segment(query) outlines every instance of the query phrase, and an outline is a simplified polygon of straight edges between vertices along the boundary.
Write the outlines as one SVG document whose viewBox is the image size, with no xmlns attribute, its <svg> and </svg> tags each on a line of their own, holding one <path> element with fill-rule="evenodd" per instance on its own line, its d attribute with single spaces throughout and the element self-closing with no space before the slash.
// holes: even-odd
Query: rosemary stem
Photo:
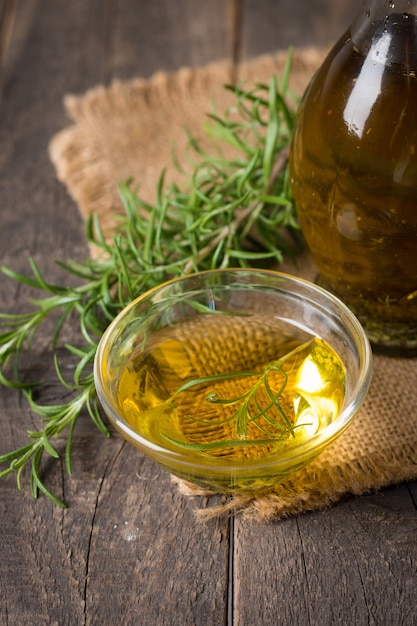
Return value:
<svg viewBox="0 0 417 626">
<path fill-rule="evenodd" d="M 252 212 L 258 204 L 258 200 L 255 200 L 245 208 L 240 208 L 235 211 L 236 215 L 233 221 L 229 224 L 225 225 L 217 235 L 205 247 L 200 250 L 194 258 L 188 261 L 183 270 L 184 274 L 192 273 L 197 265 L 211 254 L 222 240 L 229 235 L 233 235 L 241 224 Z M 289 147 L 287 144 L 280 152 L 274 163 L 271 175 L 265 191 L 268 193 L 272 188 L 277 178 L 284 168 L 289 156 Z"/>
</svg>

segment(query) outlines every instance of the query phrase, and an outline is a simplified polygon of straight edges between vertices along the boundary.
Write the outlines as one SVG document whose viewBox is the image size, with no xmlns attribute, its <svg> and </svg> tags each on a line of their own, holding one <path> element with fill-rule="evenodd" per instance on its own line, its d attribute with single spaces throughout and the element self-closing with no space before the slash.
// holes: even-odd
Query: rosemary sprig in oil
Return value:
<svg viewBox="0 0 417 626">
<path fill-rule="evenodd" d="M 20 448 L 0 455 L 0 463 L 6 465 L 0 477 L 15 472 L 20 489 L 24 469 L 29 464 L 31 493 L 35 498 L 41 492 L 63 507 L 65 503 L 47 489 L 42 476 L 42 462 L 45 455 L 57 458 L 60 454 L 51 441 L 66 431 L 66 469 L 71 474 L 71 450 L 75 425 L 80 415 L 87 412 L 103 434 L 109 434 L 101 418 L 94 386 L 92 367 L 99 339 L 109 322 L 132 300 L 145 291 L 169 279 L 196 271 L 233 266 L 249 266 L 282 261 L 286 257 L 296 255 L 299 248 L 298 225 L 290 193 L 287 160 L 289 143 L 295 118 L 293 97 L 288 88 L 291 55 L 281 78 L 272 77 L 269 85 L 258 85 L 252 89 L 229 87 L 235 95 L 236 105 L 221 116 L 210 115 L 207 134 L 212 138 L 213 152 L 204 151 L 196 137 L 189 136 L 189 150 L 193 157 L 193 167 L 184 185 L 166 185 L 164 171 L 160 176 L 154 203 L 144 202 L 131 180 L 121 184 L 119 190 L 125 213 L 119 219 L 112 239 L 102 232 L 98 217 L 93 215 L 88 221 L 86 229 L 87 241 L 98 249 L 99 254 L 81 263 L 72 260 L 59 264 L 64 272 L 76 278 L 76 286 L 50 284 L 41 274 L 34 261 L 30 262 L 32 276 L 26 276 L 6 267 L 0 268 L 8 278 L 42 293 L 43 297 L 30 300 L 33 310 L 22 315 L 0 314 L 0 384 L 20 390 L 28 400 L 30 409 L 41 418 L 39 431 L 27 430 L 28 442 Z M 43 384 L 29 385 L 22 382 L 20 374 L 22 361 L 44 320 L 52 316 L 55 321 L 55 329 L 51 337 L 52 358 L 59 382 L 71 396 L 66 404 L 44 405 L 41 401 Z M 62 347 L 63 328 L 69 323 L 74 336 L 74 320 L 78 320 L 78 341 L 72 344 L 64 343 L 68 356 L 76 362 L 72 379 L 67 382 L 62 374 L 58 354 Z M 222 147 L 234 146 L 234 157 L 225 157 Z"/>
<path fill-rule="evenodd" d="M 218 425 L 233 424 L 235 437 L 232 439 L 194 443 L 175 439 L 163 433 L 163 437 L 175 445 L 186 450 L 207 452 L 223 448 L 250 446 L 263 446 L 267 444 L 277 444 L 289 436 L 295 437 L 295 428 L 281 403 L 282 397 L 287 387 L 288 375 L 284 369 L 284 363 L 309 346 L 313 340 L 301 344 L 279 359 L 268 363 L 262 372 L 244 372 L 226 373 L 208 376 L 190 380 L 175 391 L 173 398 L 174 402 L 176 396 L 196 387 L 216 384 L 222 381 L 256 377 L 256 381 L 237 397 L 229 398 L 220 397 L 216 392 L 209 392 L 205 398 L 206 403 L 227 406 L 236 406 L 235 410 L 225 419 L 217 420 L 204 420 L 194 416 L 185 415 L 181 417 L 197 424 L 206 424 L 212 427 Z M 262 438 L 248 438 L 248 429 L 249 425 L 255 426 L 262 434 Z M 270 384 L 270 377 L 273 373 L 278 375 L 280 379 L 279 387 L 274 391 Z M 263 425 L 260 420 L 268 425 L 268 430 Z M 267 404 L 263 403 L 263 398 L 267 398 Z"/>
</svg>

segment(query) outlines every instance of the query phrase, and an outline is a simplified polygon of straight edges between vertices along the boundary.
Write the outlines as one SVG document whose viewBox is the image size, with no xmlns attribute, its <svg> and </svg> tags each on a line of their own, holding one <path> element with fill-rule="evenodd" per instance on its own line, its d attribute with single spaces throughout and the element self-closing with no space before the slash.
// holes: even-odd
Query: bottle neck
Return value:
<svg viewBox="0 0 417 626">
<path fill-rule="evenodd" d="M 366 0 L 350 29 L 350 34 L 354 44 L 364 56 L 371 56 L 374 61 L 386 65 L 395 65 L 404 67 L 410 70 L 417 71 L 417 0 Z"/>
</svg>

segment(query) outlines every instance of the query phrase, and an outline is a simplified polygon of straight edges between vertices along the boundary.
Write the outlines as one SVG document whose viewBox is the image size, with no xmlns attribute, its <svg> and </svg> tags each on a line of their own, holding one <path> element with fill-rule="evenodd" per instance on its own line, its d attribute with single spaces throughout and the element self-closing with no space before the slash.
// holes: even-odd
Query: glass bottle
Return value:
<svg viewBox="0 0 417 626">
<path fill-rule="evenodd" d="M 311 82 L 301 102 L 291 148 L 290 165 L 291 184 L 304 236 L 318 270 L 318 282 L 341 298 L 358 316 L 375 348 L 394 353 L 417 354 L 417 0 L 368 0 L 353 23 L 332 49 Z"/>
</svg>

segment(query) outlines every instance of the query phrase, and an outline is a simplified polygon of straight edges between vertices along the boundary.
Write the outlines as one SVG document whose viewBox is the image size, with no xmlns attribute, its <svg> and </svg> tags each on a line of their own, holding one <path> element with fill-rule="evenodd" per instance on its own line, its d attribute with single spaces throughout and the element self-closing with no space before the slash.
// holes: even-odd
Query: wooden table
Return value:
<svg viewBox="0 0 417 626">
<path fill-rule="evenodd" d="M 106 440 L 86 416 L 77 425 L 73 457 L 74 473 L 70 479 L 60 464 L 45 467 L 47 484 L 65 498 L 70 507 L 64 511 L 43 497 L 34 502 L 26 487 L 19 493 L 13 475 L 0 480 L 0 623 L 5 626 L 156 625 L 171 626 L 233 624 L 249 626 L 363 625 L 410 626 L 417 623 L 416 590 L 417 483 L 404 484 L 362 497 L 349 497 L 332 509 L 268 524 L 250 523 L 238 516 L 222 517 L 203 524 L 195 521 L 195 502 L 180 496 L 166 473 L 116 436 Z M 195 66 L 230 56 L 237 62 L 290 45 L 326 44 L 339 35 L 361 4 L 360 0 L 210 0 L 201 3 L 194 0 L 0 0 L 1 123 L 0 132 L 1 263 L 25 273 L 31 256 L 52 283 L 62 275 L 53 260 L 84 259 L 88 253 L 78 209 L 58 180 L 46 150 L 53 135 L 68 124 L 62 101 L 67 92 L 82 94 L 88 87 L 117 78 L 147 77 L 157 70 L 173 70 L 185 65 Z M 0 389 L 0 453 L 26 443 L 26 429 L 37 428 L 36 421 L 18 392 Z M 60 402 L 63 388 L 56 384 L 49 361 L 50 328 L 46 327 L 36 341 L 36 355 L 27 360 L 27 376 L 35 371 L 48 385 L 45 401 Z M 0 311 L 24 311 L 29 291 L 0 275 Z"/>
</svg>

